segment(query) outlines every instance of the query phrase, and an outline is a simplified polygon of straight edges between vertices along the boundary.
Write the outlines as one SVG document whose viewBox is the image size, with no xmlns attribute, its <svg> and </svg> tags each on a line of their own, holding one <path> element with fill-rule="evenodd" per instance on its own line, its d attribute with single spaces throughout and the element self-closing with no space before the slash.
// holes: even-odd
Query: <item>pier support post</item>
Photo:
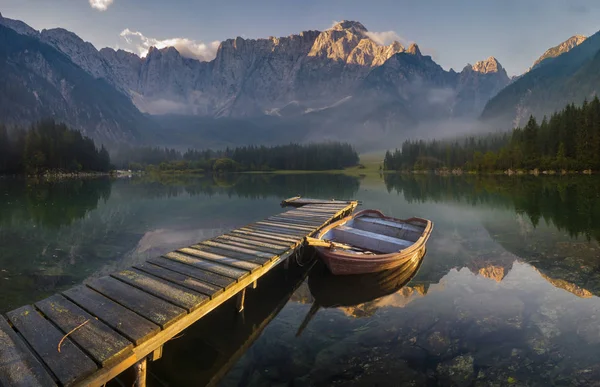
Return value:
<svg viewBox="0 0 600 387">
<path fill-rule="evenodd" d="M 146 376 L 147 362 L 146 358 L 144 358 L 134 365 L 135 372 L 136 378 L 134 385 L 136 387 L 146 387 Z"/>
<path fill-rule="evenodd" d="M 159 360 L 162 356 L 163 350 L 163 346 L 160 346 L 149 355 L 151 361 L 155 361 Z"/>
<path fill-rule="evenodd" d="M 237 296 L 236 308 L 239 314 L 240 313 L 244 310 L 244 305 L 246 288 L 244 288 Z"/>
</svg>

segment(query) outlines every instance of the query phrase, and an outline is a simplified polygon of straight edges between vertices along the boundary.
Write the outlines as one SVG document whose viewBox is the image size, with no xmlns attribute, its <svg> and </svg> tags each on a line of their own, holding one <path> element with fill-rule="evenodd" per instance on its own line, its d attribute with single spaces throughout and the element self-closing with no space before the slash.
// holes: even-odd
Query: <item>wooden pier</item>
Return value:
<svg viewBox="0 0 600 387">
<path fill-rule="evenodd" d="M 304 237 L 312 235 L 331 222 L 352 212 L 357 206 L 357 201 L 319 201 L 302 203 L 303 199 L 293 198 L 296 208 L 234 230 L 226 234 L 163 255 L 109 276 L 98 278 L 31 305 L 24 306 L 0 316 L 0 386 L 102 386 L 130 367 L 135 367 L 137 376 L 136 386 L 145 386 L 146 360 L 156 360 L 161 357 L 163 345 L 208 313 L 234 296 L 238 297 L 237 308 L 241 311 L 244 306 L 245 288 L 257 286 L 257 281 L 268 271 L 294 254 L 301 245 Z"/>
</svg>

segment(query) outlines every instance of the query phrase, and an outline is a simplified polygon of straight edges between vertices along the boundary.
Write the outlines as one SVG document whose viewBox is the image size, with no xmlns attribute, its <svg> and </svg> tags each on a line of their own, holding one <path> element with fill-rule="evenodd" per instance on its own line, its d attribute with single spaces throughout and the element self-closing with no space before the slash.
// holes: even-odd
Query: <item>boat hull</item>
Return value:
<svg viewBox="0 0 600 387">
<path fill-rule="evenodd" d="M 371 273 L 394 269 L 412 260 L 419 260 L 426 254 L 426 243 L 431 233 L 434 224 L 429 220 L 418 218 L 413 218 L 404 220 L 388 217 L 376 210 L 364 210 L 356 214 L 343 219 L 330 225 L 319 233 L 318 239 L 322 239 L 325 234 L 330 230 L 336 227 L 342 226 L 354 218 L 358 218 L 364 216 L 380 218 L 386 220 L 405 223 L 416 222 L 420 222 L 425 225 L 422 234 L 414 244 L 407 248 L 396 252 L 383 254 L 363 255 L 354 254 L 343 250 L 322 246 L 315 246 L 316 251 L 333 275 L 347 275 Z"/>
<path fill-rule="evenodd" d="M 347 275 L 371 273 L 394 269 L 412 260 L 419 260 L 425 255 L 426 249 L 424 245 L 420 248 L 407 254 L 398 253 L 396 256 L 384 259 L 356 258 L 342 256 L 327 248 L 320 247 L 316 247 L 318 253 L 332 274 L 337 275 Z"/>
</svg>

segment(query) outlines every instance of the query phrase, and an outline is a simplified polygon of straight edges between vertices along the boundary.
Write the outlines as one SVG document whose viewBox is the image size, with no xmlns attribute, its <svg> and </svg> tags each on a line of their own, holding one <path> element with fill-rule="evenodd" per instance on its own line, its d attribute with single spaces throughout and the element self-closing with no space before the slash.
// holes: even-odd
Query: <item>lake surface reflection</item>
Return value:
<svg viewBox="0 0 600 387">
<path fill-rule="evenodd" d="M 278 204 L 282 198 L 297 195 L 362 200 L 364 208 L 377 208 L 395 217 L 423 216 L 435 222 L 426 257 L 407 279 L 400 272 L 384 281 L 358 281 L 353 293 L 342 286 L 331 290 L 322 264 L 309 262 L 310 250 L 299 260 L 304 266 L 281 267 L 267 275 L 248 295 L 244 316 L 236 314 L 232 303 L 226 303 L 165 346 L 162 360 L 149 364 L 150 386 L 205 385 L 466 385 L 600 385 L 600 180 L 596 177 L 453 177 L 389 175 L 359 179 L 344 175 L 245 175 L 219 179 L 207 178 L 161 181 L 142 179 L 112 181 L 92 180 L 46 184 L 0 179 L 0 311 L 4 312 L 95 276 L 103 275 L 142 260 L 281 211 Z"/>
</svg>

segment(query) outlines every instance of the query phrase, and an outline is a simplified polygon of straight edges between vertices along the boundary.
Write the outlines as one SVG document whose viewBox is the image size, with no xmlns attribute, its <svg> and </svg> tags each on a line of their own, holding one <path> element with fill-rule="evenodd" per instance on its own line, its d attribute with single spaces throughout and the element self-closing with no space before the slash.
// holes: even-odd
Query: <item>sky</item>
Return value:
<svg viewBox="0 0 600 387">
<path fill-rule="evenodd" d="M 211 0 L 0 0 L 0 11 L 4 17 L 22 20 L 36 29 L 62 27 L 75 33 L 99 49 L 105 47 L 120 48 L 142 54 L 152 45 L 159 46 L 174 45 L 185 56 L 208 60 L 213 57 L 220 41 L 239 36 L 246 38 L 265 38 L 271 36 L 286 36 L 306 30 L 325 30 L 338 20 L 358 20 L 367 28 L 387 40 L 392 36 L 404 43 L 416 42 L 424 54 L 429 55 L 446 70 L 453 68 L 459 72 L 467 64 L 495 56 L 511 76 L 521 74 L 547 49 L 577 34 L 589 36 L 600 30 L 600 1 L 594 0 L 332 0 Z"/>
</svg>

